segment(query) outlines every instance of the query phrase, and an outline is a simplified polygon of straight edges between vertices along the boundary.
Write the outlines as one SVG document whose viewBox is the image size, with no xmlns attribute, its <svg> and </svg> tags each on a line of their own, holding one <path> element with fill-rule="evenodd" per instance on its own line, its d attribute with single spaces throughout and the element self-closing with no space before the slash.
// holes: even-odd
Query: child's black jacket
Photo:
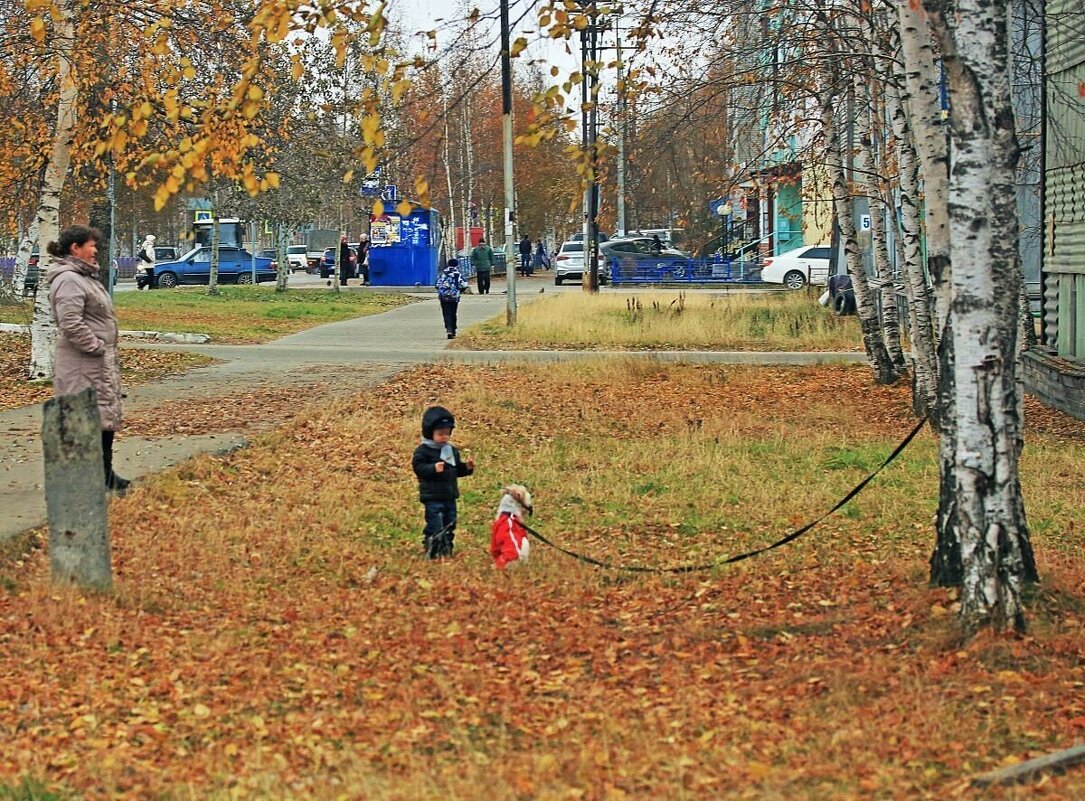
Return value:
<svg viewBox="0 0 1085 801">
<path fill-rule="evenodd" d="M 441 448 L 422 443 L 415 450 L 412 460 L 412 467 L 419 481 L 420 501 L 424 503 L 428 501 L 450 501 L 459 498 L 458 477 L 471 475 L 473 471 L 463 462 L 458 449 L 453 447 L 456 466 L 446 464 L 443 472 L 437 473 L 435 468 L 440 459 Z"/>
</svg>

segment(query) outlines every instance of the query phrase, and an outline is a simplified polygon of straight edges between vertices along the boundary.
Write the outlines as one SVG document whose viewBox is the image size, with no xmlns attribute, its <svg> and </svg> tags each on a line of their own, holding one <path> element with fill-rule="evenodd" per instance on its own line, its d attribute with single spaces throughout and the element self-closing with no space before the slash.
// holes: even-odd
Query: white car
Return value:
<svg viewBox="0 0 1085 801">
<path fill-rule="evenodd" d="M 553 260 L 554 278 L 555 285 L 561 285 L 566 278 L 582 279 L 584 271 L 584 242 L 570 240 L 563 243 L 558 253 Z M 599 251 L 598 256 L 600 278 L 601 282 L 605 282 L 605 278 L 603 266 L 603 255 Z"/>
<path fill-rule="evenodd" d="M 287 259 L 289 267 L 292 272 L 301 271 L 307 271 L 308 267 L 307 250 L 307 246 L 303 244 L 301 245 L 289 245 L 287 251 Z"/>
<path fill-rule="evenodd" d="M 831 264 L 832 248 L 823 244 L 817 246 L 806 246 L 788 251 L 776 256 L 765 258 L 762 263 L 761 280 L 766 283 L 776 283 L 785 285 L 789 289 L 801 289 L 809 283 L 816 285 L 827 285 Z"/>
</svg>

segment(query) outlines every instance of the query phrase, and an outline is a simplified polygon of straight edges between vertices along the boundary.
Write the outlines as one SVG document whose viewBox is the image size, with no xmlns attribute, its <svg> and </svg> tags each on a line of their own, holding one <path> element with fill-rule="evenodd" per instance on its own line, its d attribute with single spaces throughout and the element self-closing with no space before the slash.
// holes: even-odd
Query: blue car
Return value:
<svg viewBox="0 0 1085 801">
<path fill-rule="evenodd" d="M 175 261 L 157 262 L 153 269 L 152 287 L 171 288 L 180 285 L 209 285 L 212 248 L 205 246 L 198 246 Z M 247 250 L 232 247 L 219 247 L 218 283 L 253 284 L 252 266 L 254 258 Z M 276 271 L 273 267 L 272 259 L 258 256 L 255 260 L 256 282 L 276 281 Z"/>
</svg>

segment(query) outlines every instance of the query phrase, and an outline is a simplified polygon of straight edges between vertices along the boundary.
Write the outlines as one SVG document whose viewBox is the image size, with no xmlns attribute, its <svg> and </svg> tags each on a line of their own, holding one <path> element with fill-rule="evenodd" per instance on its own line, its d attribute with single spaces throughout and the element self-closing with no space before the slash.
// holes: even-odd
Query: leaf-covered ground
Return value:
<svg viewBox="0 0 1085 801">
<path fill-rule="evenodd" d="M 54 393 L 51 384 L 45 385 L 27 381 L 25 375 L 30 356 L 30 339 L 27 335 L 0 333 L 0 410 L 15 408 L 41 402 L 52 397 Z M 122 356 L 122 380 L 126 386 L 143 383 L 182 373 L 192 368 L 212 364 L 214 359 L 203 355 L 170 351 L 158 351 L 150 349 L 124 349 Z"/>
<path fill-rule="evenodd" d="M 536 495 L 534 526 L 572 549 L 627 563 L 674 564 L 717 557 L 769 541 L 827 507 L 881 460 L 911 426 L 906 388 L 874 388 L 863 368 L 765 369 L 613 362 L 591 366 L 420 367 L 357 399 L 336 402 L 225 458 L 204 457 L 156 478 L 110 506 L 117 593 L 101 598 L 52 588 L 44 550 L 35 550 L 0 570 L 0 786 L 28 778 L 75 798 L 837 799 L 970 797 L 967 780 L 977 772 L 1073 744 L 1085 735 L 1085 574 L 1081 562 L 1085 487 L 1080 483 L 1082 425 L 1031 403 L 1023 478 L 1043 582 L 1030 601 L 1031 634 L 1023 637 L 984 635 L 965 645 L 954 632 L 954 595 L 924 582 L 937 477 L 935 441 L 926 433 L 860 497 L 812 534 L 768 556 L 700 575 L 634 576 L 588 568 L 536 543 L 529 564 L 498 574 L 484 552 L 501 484 L 522 480 Z M 457 556 L 437 564 L 419 558 L 420 509 L 408 466 L 422 408 L 439 400 L 457 413 L 456 443 L 479 463 L 477 475 L 463 480 Z M 1085 795 L 1081 770 L 1022 788 L 988 791 L 983 798 L 1074 799 Z"/>
</svg>

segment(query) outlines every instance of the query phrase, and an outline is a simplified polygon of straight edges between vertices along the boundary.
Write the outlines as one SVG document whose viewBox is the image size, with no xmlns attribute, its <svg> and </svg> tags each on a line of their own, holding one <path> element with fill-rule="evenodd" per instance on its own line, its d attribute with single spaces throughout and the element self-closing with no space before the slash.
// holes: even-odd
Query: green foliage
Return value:
<svg viewBox="0 0 1085 801">
<path fill-rule="evenodd" d="M 20 783 L 0 785 L 0 801 L 67 801 L 68 796 L 57 793 L 47 789 L 44 785 L 37 781 L 24 777 Z"/>
</svg>

